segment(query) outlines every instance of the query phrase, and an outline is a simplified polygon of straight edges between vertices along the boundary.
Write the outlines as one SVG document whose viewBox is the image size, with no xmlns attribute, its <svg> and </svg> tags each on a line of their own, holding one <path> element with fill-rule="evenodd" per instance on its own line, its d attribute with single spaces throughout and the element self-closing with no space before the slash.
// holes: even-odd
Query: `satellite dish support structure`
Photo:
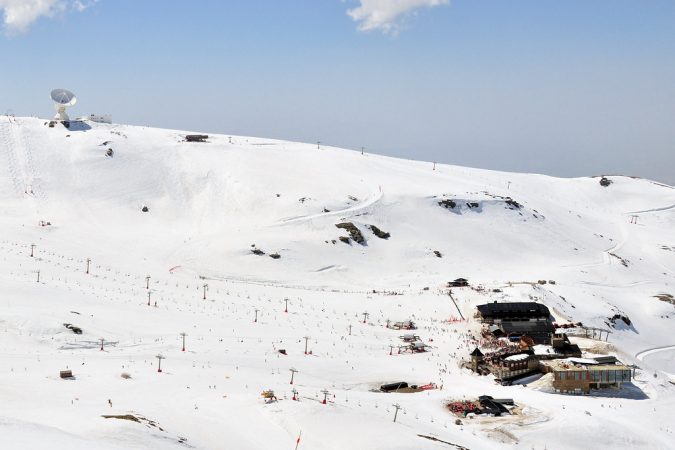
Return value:
<svg viewBox="0 0 675 450">
<path fill-rule="evenodd" d="M 51 93 L 51 98 L 54 102 L 54 106 L 57 113 L 54 118 L 56 120 L 67 122 L 70 120 L 66 112 L 66 108 L 74 106 L 77 102 L 77 97 L 71 92 L 65 89 L 54 89 Z"/>
</svg>

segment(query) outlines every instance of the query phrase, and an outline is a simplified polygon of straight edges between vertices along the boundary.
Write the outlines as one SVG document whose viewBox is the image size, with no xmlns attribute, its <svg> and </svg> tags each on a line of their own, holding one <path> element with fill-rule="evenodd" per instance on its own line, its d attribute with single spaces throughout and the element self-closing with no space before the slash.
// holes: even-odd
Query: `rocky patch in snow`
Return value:
<svg viewBox="0 0 675 450">
<path fill-rule="evenodd" d="M 506 209 L 514 211 L 518 211 L 520 215 L 523 215 L 524 206 L 513 198 L 491 194 L 485 191 L 478 193 L 468 193 L 474 198 L 443 198 L 436 202 L 439 206 L 457 214 L 462 214 L 462 211 L 482 212 L 487 208 L 501 205 Z M 536 218 L 543 219 L 544 217 L 536 211 L 532 211 L 532 215 Z M 445 194 L 441 197 L 448 197 Z"/>
<path fill-rule="evenodd" d="M 439 200 L 438 205 L 447 209 L 453 209 L 457 206 L 456 202 L 450 199 L 444 199 L 440 201 Z"/>
<path fill-rule="evenodd" d="M 608 318 L 608 320 L 607 324 L 613 328 L 617 328 L 617 321 L 622 321 L 621 322 L 627 326 L 631 327 L 632 323 L 628 316 L 621 314 L 616 313 L 612 317 Z"/>
<path fill-rule="evenodd" d="M 361 245 L 365 245 L 366 241 L 363 235 L 359 229 L 353 223 L 349 222 L 345 222 L 334 225 L 338 228 L 344 229 L 350 233 L 350 239 Z M 342 236 L 340 238 L 341 241 L 345 242 Z"/>
<path fill-rule="evenodd" d="M 82 329 L 79 327 L 69 323 L 63 323 L 64 327 L 70 330 L 74 333 L 80 335 L 78 334 L 82 334 Z"/>
<path fill-rule="evenodd" d="M 251 247 L 252 247 L 251 252 L 256 255 L 259 256 L 263 256 L 267 253 L 261 249 L 257 248 L 255 244 L 252 244 Z M 275 252 L 268 255 L 268 256 L 273 259 L 281 259 L 281 255 L 277 252 Z"/>
<path fill-rule="evenodd" d="M 390 237 L 390 233 L 386 232 L 383 231 L 376 226 L 374 225 L 368 225 L 368 228 L 378 237 L 385 240 L 389 238 Z"/>
<path fill-rule="evenodd" d="M 166 432 L 157 422 L 146 418 L 146 417 L 136 414 L 123 414 L 119 415 L 101 415 L 102 418 L 108 419 L 112 419 L 123 420 L 133 422 L 144 425 L 148 428 L 154 428 L 162 432 Z M 178 443 L 186 444 L 187 438 L 178 436 L 175 438 Z"/>
<path fill-rule="evenodd" d="M 624 267 L 629 267 L 629 265 L 630 261 L 617 255 L 617 254 L 610 252 L 608 252 L 609 255 L 619 260 Z"/>
<path fill-rule="evenodd" d="M 675 305 L 675 299 L 672 294 L 663 293 L 661 294 L 655 295 L 654 297 L 664 302 L 669 303 L 673 305 Z"/>
</svg>

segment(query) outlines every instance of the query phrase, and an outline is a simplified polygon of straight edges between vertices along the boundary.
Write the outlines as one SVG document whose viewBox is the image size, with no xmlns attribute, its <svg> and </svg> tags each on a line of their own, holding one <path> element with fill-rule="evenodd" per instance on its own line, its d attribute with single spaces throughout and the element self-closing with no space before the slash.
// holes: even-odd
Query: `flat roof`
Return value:
<svg viewBox="0 0 675 450">
<path fill-rule="evenodd" d="M 560 371 L 588 371 L 611 370 L 617 371 L 618 370 L 631 370 L 631 368 L 625 365 L 590 364 L 585 365 L 583 364 L 576 364 L 568 359 L 563 360 L 549 360 L 541 361 L 541 363 L 554 369 Z"/>
<path fill-rule="evenodd" d="M 475 306 L 483 316 L 498 315 L 509 315 L 520 314 L 528 316 L 540 317 L 548 317 L 550 313 L 549 309 L 543 304 L 532 302 L 504 302 L 502 303 L 495 302 Z"/>
</svg>

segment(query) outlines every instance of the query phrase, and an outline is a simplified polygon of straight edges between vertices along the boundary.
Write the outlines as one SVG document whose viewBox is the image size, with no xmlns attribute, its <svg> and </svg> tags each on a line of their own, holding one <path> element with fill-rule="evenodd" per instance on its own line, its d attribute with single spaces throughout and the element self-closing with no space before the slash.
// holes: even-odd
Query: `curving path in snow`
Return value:
<svg viewBox="0 0 675 450">
<path fill-rule="evenodd" d="M 639 352 L 635 355 L 636 359 L 641 360 L 642 360 L 647 356 L 652 354 L 670 350 L 675 350 L 675 345 L 667 345 L 669 346 L 656 347 L 644 350 L 640 352 Z"/>
<path fill-rule="evenodd" d="M 659 212 L 668 210 L 675 209 L 675 204 L 672 205 L 663 207 L 662 207 L 644 210 L 638 211 L 634 211 L 626 213 L 627 214 L 639 214 L 644 213 Z"/>
<path fill-rule="evenodd" d="M 361 211 L 378 203 L 383 197 L 383 191 L 382 186 L 378 186 L 378 190 L 373 194 L 363 201 L 357 204 L 344 209 L 304 216 L 283 219 L 275 225 L 277 226 L 303 222 L 323 217 L 328 217 L 353 213 Z"/>
<path fill-rule="evenodd" d="M 667 346 L 655 347 L 638 352 L 635 356 L 638 361 L 644 361 L 646 357 L 649 364 L 660 370 L 670 377 L 675 379 L 675 345 L 669 345 Z"/>
</svg>

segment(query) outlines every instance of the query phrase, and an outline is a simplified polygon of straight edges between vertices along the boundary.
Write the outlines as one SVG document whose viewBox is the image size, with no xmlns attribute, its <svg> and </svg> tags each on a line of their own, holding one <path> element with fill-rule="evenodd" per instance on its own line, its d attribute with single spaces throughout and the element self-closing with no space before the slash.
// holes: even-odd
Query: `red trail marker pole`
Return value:
<svg viewBox="0 0 675 450">
<path fill-rule="evenodd" d="M 301 438 L 302 431 L 300 431 L 300 433 L 297 439 L 295 449 L 296 450 L 299 448 L 299 445 Z"/>
</svg>

